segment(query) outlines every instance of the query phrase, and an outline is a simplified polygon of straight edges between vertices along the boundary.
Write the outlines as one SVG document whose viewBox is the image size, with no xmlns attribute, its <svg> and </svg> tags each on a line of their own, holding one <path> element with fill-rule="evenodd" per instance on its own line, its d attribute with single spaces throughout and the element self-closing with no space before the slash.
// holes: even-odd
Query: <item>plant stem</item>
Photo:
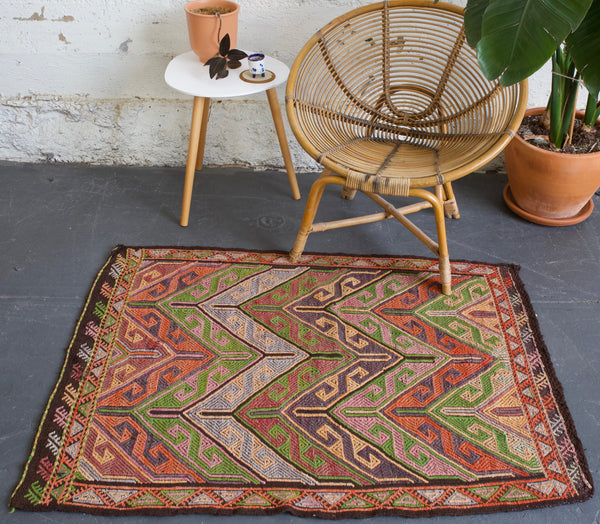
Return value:
<svg viewBox="0 0 600 524">
<path fill-rule="evenodd" d="M 551 114 L 550 123 L 549 138 L 551 143 L 560 148 L 563 139 L 560 135 L 560 131 L 562 127 L 561 122 L 562 110 L 564 99 L 564 80 L 562 76 L 562 50 L 558 47 L 552 57 L 552 84 L 549 102 L 550 116 Z"/>
<path fill-rule="evenodd" d="M 550 141 L 558 150 L 565 146 L 565 142 L 570 143 L 574 123 L 576 99 L 579 85 L 580 75 L 577 71 L 571 56 L 563 47 L 557 47 L 552 59 L 552 88 L 550 98 Z"/>
<path fill-rule="evenodd" d="M 567 100 L 567 104 L 565 110 L 564 119 L 564 123 L 565 129 L 569 129 L 566 133 L 566 140 L 563 146 L 571 144 L 574 126 L 574 123 L 576 114 L 575 107 L 579 85 L 579 75 L 577 75 L 575 85 L 571 84 L 569 91 Z"/>
<path fill-rule="evenodd" d="M 592 129 L 600 116 L 600 104 L 592 94 L 588 92 L 587 102 L 586 107 L 584 119 L 584 124 Z"/>
</svg>

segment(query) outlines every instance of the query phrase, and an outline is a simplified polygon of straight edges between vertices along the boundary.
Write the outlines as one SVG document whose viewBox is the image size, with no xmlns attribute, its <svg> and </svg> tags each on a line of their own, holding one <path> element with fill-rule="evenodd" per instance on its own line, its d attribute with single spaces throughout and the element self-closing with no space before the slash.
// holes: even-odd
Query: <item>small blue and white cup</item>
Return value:
<svg viewBox="0 0 600 524">
<path fill-rule="evenodd" d="M 265 77 L 265 55 L 262 53 L 253 53 L 248 56 L 248 69 L 254 79 L 257 76 Z"/>
</svg>

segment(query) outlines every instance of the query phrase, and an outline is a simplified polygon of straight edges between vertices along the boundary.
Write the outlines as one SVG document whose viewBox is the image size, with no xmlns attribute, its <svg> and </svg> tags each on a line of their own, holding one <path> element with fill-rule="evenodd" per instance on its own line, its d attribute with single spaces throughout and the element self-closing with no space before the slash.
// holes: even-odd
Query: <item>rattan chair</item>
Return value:
<svg viewBox="0 0 600 524">
<path fill-rule="evenodd" d="M 419 1 L 390 0 L 356 9 L 334 20 L 314 35 L 301 50 L 291 69 L 286 92 L 286 107 L 291 128 L 302 147 L 324 167 L 321 176 L 312 186 L 299 232 L 290 256 L 294 262 L 300 258 L 310 233 L 395 217 L 438 256 L 442 293 L 451 294 L 451 277 L 444 216 L 460 218 L 451 182 L 481 167 L 502 151 L 516 131 L 526 109 L 527 81 L 507 88 L 486 79 L 479 68 L 474 50 L 465 41 L 462 8 L 448 4 Z M 312 223 L 326 184 L 343 185 L 342 195 L 351 199 L 358 189 L 379 204 L 384 211 L 376 214 L 324 223 Z M 432 207 L 437 227 L 437 242 L 430 238 L 404 215 Z M 380 195 L 418 197 L 421 201 L 397 208 Z"/>
</svg>

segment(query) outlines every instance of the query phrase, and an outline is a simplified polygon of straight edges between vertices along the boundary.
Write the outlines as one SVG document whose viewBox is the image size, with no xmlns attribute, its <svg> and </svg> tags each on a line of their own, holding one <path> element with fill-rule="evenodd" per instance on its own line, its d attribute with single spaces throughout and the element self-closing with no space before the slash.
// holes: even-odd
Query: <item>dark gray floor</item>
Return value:
<svg viewBox="0 0 600 524">
<path fill-rule="evenodd" d="M 240 169 L 208 169 L 197 176 L 189 228 L 179 227 L 178 220 L 183 179 L 183 170 L 10 164 L 0 162 L 0 371 L 1 375 L 0 482 L 3 505 L 0 509 L 0 522 L 19 523 L 57 522 L 149 522 L 157 518 L 134 516 L 118 519 L 79 514 L 7 512 L 8 499 L 30 450 L 36 427 L 64 359 L 64 351 L 92 280 L 115 244 L 230 247 L 269 250 L 288 250 L 293 243 L 310 185 L 317 175 L 299 175 L 303 201 L 292 201 L 284 173 L 256 173 Z M 448 222 L 450 255 L 455 259 L 521 264 L 521 274 L 539 318 L 539 322 L 597 485 L 600 462 L 600 346 L 598 339 L 600 320 L 600 199 L 595 196 L 596 210 L 585 223 L 567 228 L 547 228 L 522 221 L 507 210 L 500 196 L 506 179 L 501 175 L 477 174 L 461 179 L 455 186 L 463 218 Z M 306 249 L 310 251 L 368 254 L 431 254 L 397 223 L 385 222 L 312 235 Z M 552 508 L 472 517 L 442 517 L 423 520 L 435 522 L 506 523 L 516 520 L 532 523 L 600 523 L 600 497 L 597 493 L 591 501 Z M 341 218 L 373 209 L 373 203 L 360 196 L 353 202 L 340 200 L 337 192 L 329 191 L 324 198 L 319 217 Z M 170 517 L 173 522 L 238 523 L 318 522 L 285 514 L 268 518 L 195 516 Z M 426 231 L 433 232 L 433 217 L 427 211 L 414 218 Z M 370 520 L 377 523 L 396 522 L 403 519 L 379 518 Z"/>
</svg>

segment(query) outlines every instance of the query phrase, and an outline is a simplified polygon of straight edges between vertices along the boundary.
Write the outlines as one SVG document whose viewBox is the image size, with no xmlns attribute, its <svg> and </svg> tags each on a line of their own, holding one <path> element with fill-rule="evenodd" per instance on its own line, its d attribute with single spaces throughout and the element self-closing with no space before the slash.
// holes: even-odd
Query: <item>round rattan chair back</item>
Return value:
<svg viewBox="0 0 600 524">
<path fill-rule="evenodd" d="M 334 20 L 314 35 L 301 50 L 291 69 L 286 92 L 286 105 L 291 128 L 303 148 L 324 167 L 346 178 L 346 187 L 385 194 L 407 195 L 411 188 L 421 188 L 452 181 L 473 171 L 488 162 L 502 150 L 518 127 L 526 107 L 526 82 L 503 88 L 495 81 L 488 81 L 479 68 L 475 52 L 465 41 L 462 9 L 454 5 L 416 0 L 392 0 L 356 9 Z"/>
</svg>

